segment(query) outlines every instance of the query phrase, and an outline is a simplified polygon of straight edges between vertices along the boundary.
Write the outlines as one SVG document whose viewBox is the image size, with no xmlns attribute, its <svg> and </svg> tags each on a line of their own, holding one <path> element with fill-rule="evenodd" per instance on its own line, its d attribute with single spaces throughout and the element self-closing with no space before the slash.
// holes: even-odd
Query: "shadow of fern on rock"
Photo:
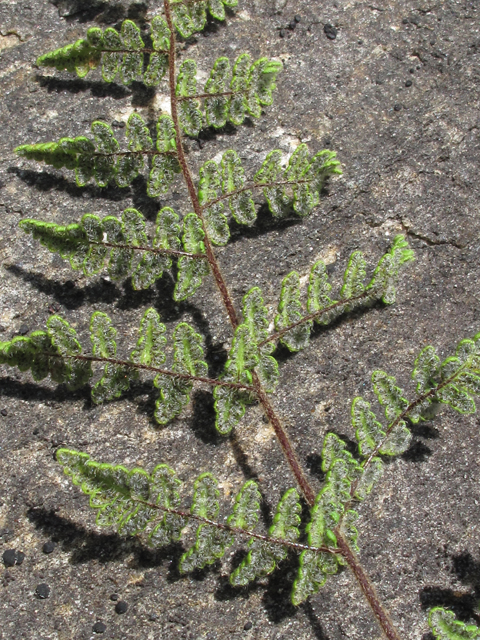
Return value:
<svg viewBox="0 0 480 640">
<path fill-rule="evenodd" d="M 98 533 L 89 531 L 82 526 L 56 514 L 55 511 L 42 508 L 30 508 L 27 512 L 27 517 L 34 527 L 60 546 L 62 550 L 70 554 L 70 564 L 83 564 L 93 560 L 103 563 L 122 560 L 133 554 L 133 563 L 139 567 L 147 567 L 161 566 L 166 560 L 170 561 L 177 548 L 181 548 L 181 544 L 173 544 L 161 549 L 153 550 L 134 538 L 125 538 L 113 533 Z"/>
</svg>

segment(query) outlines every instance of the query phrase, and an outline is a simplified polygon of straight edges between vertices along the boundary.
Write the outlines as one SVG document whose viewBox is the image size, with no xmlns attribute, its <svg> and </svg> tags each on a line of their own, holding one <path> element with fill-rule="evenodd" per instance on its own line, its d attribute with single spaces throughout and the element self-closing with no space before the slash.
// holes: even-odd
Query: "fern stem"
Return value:
<svg viewBox="0 0 480 640">
<path fill-rule="evenodd" d="M 313 506 L 315 499 L 315 493 L 308 481 L 299 463 L 287 434 L 272 406 L 266 393 L 263 388 L 255 371 L 253 371 L 252 376 L 255 392 L 274 430 L 288 463 L 305 498 L 310 506 Z"/>
<path fill-rule="evenodd" d="M 158 249 L 150 247 L 136 246 L 125 244 L 118 244 L 106 242 L 101 242 L 89 241 L 89 244 L 95 245 L 99 245 L 111 248 L 128 249 L 139 251 L 149 252 L 164 255 L 183 256 L 193 258 L 206 259 L 206 254 L 195 254 L 176 250 L 166 249 Z"/>
<path fill-rule="evenodd" d="M 56 353 L 46 353 L 44 354 L 50 357 L 67 358 L 77 360 L 103 363 L 107 363 L 143 370 L 145 370 L 179 379 L 201 382 L 214 386 L 223 386 L 251 392 L 255 391 L 254 387 L 239 383 L 223 381 L 206 377 L 196 376 L 188 374 L 183 374 L 172 371 L 128 361 L 111 358 L 106 358 L 94 356 L 90 356 L 81 354 L 73 355 L 64 355 Z"/>
<path fill-rule="evenodd" d="M 307 315 L 303 317 L 298 321 L 276 332 L 258 344 L 259 348 L 260 347 L 269 342 L 275 341 L 280 338 L 288 332 L 298 326 L 308 322 L 334 309 L 346 304 L 367 299 L 371 296 L 370 290 L 366 290 L 361 294 L 357 296 L 335 302 L 335 303 L 316 312 Z"/>
<path fill-rule="evenodd" d="M 232 326 L 235 330 L 239 325 L 239 320 L 231 297 L 216 259 L 206 228 L 203 212 L 184 153 L 178 116 L 175 75 L 175 33 L 169 0 L 164 0 L 165 19 L 171 32 L 170 41 L 169 64 L 169 83 L 171 103 L 171 114 L 175 129 L 177 142 L 177 155 L 192 203 L 195 212 L 202 222 L 205 233 L 204 241 L 207 258 Z M 252 376 L 255 392 L 273 428 L 289 466 L 308 504 L 311 508 L 315 501 L 315 493 L 304 473 L 299 463 L 287 434 L 275 412 L 261 384 L 257 374 L 253 371 Z M 389 640 L 400 640 L 391 622 L 387 613 L 383 608 L 368 578 L 346 542 L 339 536 L 343 546 L 340 551 L 351 568 L 369 602 L 372 609 L 379 623 Z"/>
<path fill-rule="evenodd" d="M 144 156 L 142 155 L 151 156 L 164 155 L 177 157 L 177 151 L 167 151 L 161 152 L 157 150 L 142 150 L 140 151 L 130 151 L 120 152 L 106 153 L 96 152 L 91 155 L 94 157 L 102 157 L 135 156 Z"/>
<path fill-rule="evenodd" d="M 177 509 L 164 507 L 141 500 L 134 501 L 154 509 L 159 510 L 163 512 L 170 513 L 210 525 L 222 530 L 228 531 L 234 534 L 241 535 L 245 537 L 257 539 L 270 543 L 288 547 L 300 551 L 308 550 L 316 552 L 324 552 L 338 555 L 340 553 L 338 549 L 326 546 L 314 547 L 278 538 L 272 537 L 225 524 L 187 512 Z"/>
<path fill-rule="evenodd" d="M 388 614 L 381 604 L 374 587 L 360 562 L 346 540 L 341 533 L 336 530 L 336 535 L 338 547 L 343 557 L 347 562 L 362 590 L 371 608 L 385 635 L 388 640 L 401 640 L 401 639 Z"/>
<path fill-rule="evenodd" d="M 164 7 L 166 20 L 171 33 L 170 40 L 169 63 L 169 83 L 171 103 L 171 114 L 176 134 L 177 144 L 177 155 L 195 213 L 200 218 L 205 232 L 204 243 L 206 251 L 206 255 L 216 283 L 219 290 L 233 328 L 236 329 L 239 324 L 239 322 L 233 302 L 216 259 L 210 240 L 206 231 L 206 227 L 203 213 L 189 168 L 184 153 L 178 115 L 176 90 L 175 71 L 176 44 L 175 33 L 169 0 L 164 0 Z"/>
</svg>

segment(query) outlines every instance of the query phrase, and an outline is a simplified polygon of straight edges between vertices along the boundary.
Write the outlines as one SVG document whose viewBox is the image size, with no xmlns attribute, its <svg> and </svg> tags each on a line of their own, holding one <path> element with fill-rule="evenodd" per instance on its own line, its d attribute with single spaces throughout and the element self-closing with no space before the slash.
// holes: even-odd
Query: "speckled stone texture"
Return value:
<svg viewBox="0 0 480 640">
<path fill-rule="evenodd" d="M 417 259 L 402 275 L 396 305 L 355 313 L 327 329 L 316 330 L 307 351 L 292 356 L 280 351 L 281 383 L 273 401 L 317 490 L 321 483 L 319 450 L 327 429 L 353 439 L 349 415 L 350 402 L 359 393 L 374 401 L 369 374 L 377 367 L 390 372 L 413 395 L 409 378 L 415 356 L 425 344 L 435 344 L 443 356 L 451 354 L 458 340 L 480 331 L 479 273 L 479 115 L 480 43 L 478 2 L 419 0 L 352 2 L 348 0 L 242 0 L 223 24 L 211 22 L 204 33 L 179 44 L 179 60 L 194 57 L 204 78 L 218 55 L 233 57 L 244 51 L 281 59 L 285 66 L 272 107 L 258 120 L 186 141 L 187 156 L 195 176 L 201 163 L 230 147 L 238 151 L 250 176 L 274 147 L 290 153 L 302 140 L 314 151 L 327 147 L 336 150 L 345 170 L 308 220 L 275 223 L 264 208 L 252 229 L 233 227 L 231 244 L 216 251 L 237 306 L 249 286 L 260 285 L 273 315 L 282 277 L 295 268 L 304 279 L 314 259 L 325 258 L 337 289 L 351 251 L 364 249 L 371 269 L 397 233 L 406 233 Z M 202 387 L 195 391 L 192 405 L 167 428 L 155 426 L 152 415 L 156 391 L 146 379 L 115 403 L 95 407 L 86 390 L 71 394 L 47 381 L 35 384 L 29 375 L 0 367 L 0 554 L 11 548 L 26 554 L 23 563 L 1 569 L 0 635 L 7 640 L 84 640 L 97 637 L 119 640 L 328 640 L 379 640 L 381 633 L 349 570 L 343 571 L 306 605 L 295 609 L 288 600 L 297 561 L 290 559 L 274 575 L 243 591 L 228 587 L 228 569 L 243 556 L 242 545 L 235 546 L 222 562 L 194 575 L 180 576 L 177 567 L 181 544 L 156 551 L 96 527 L 85 497 L 62 474 L 53 454 L 61 444 L 85 451 L 100 460 L 152 468 L 162 461 L 174 467 L 183 481 L 187 505 L 195 476 L 208 469 L 220 478 L 224 514 L 244 479 L 257 477 L 264 497 L 264 527 L 281 493 L 294 483 L 273 435 L 258 406 L 252 407 L 230 438 L 215 435 L 211 393 Z M 127 15 L 143 26 L 160 9 L 160 2 L 130 5 L 99 0 L 1 0 L 0 5 L 0 213 L 0 340 L 44 327 L 49 314 L 57 312 L 73 323 L 88 346 L 88 318 L 94 310 L 109 312 L 118 330 L 119 354 L 129 353 L 142 312 L 150 305 L 158 309 L 171 332 L 174 323 L 186 319 L 205 335 L 211 374 L 220 372 L 231 336 L 226 317 L 211 278 L 188 303 L 172 304 L 173 281 L 167 276 L 148 292 L 134 292 L 129 283 L 113 284 L 103 277 L 85 278 L 18 229 L 18 221 L 27 216 L 60 223 L 76 222 L 85 212 L 119 215 L 128 205 L 140 209 L 152 225 L 159 207 L 169 204 L 184 214 L 190 210 L 180 181 L 167 200 L 149 200 L 142 178 L 126 189 L 75 186 L 72 173 L 17 159 L 12 150 L 19 144 L 87 134 L 93 118 L 123 123 L 134 109 L 152 124 L 168 103 L 165 84 L 157 93 L 136 82 L 131 87 L 103 83 L 97 70 L 84 79 L 35 67 L 36 56 L 79 39 L 90 25 L 118 25 Z M 472 620 L 480 592 L 479 419 L 445 410 L 435 421 L 415 428 L 411 449 L 390 464 L 374 493 L 360 508 L 360 557 L 404 640 L 428 639 L 426 608 L 438 604 L 451 605 L 464 620 Z M 116 599 L 129 605 L 123 616 L 115 612 Z M 56 543 L 50 554 L 41 550 L 48 540 Z M 301 19 L 294 29 L 289 26 L 297 14 Z"/>
</svg>

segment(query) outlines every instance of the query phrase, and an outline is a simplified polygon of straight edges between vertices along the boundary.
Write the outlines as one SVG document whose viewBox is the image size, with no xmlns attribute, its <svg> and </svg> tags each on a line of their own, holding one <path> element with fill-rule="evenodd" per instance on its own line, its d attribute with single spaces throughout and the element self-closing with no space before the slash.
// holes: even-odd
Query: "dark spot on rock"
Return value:
<svg viewBox="0 0 480 640">
<path fill-rule="evenodd" d="M 149 615 L 149 620 L 151 621 L 155 621 L 159 619 L 159 616 L 157 614 L 153 613 Z"/>
<path fill-rule="evenodd" d="M 296 28 L 297 23 L 293 20 L 289 23 L 289 27 L 292 31 L 293 30 Z"/>
<path fill-rule="evenodd" d="M 36 588 L 35 592 L 36 596 L 40 599 L 45 599 L 49 597 L 50 593 L 50 587 L 45 583 L 40 583 Z"/>
<path fill-rule="evenodd" d="M 119 595 L 115 593 L 114 593 L 110 595 L 110 600 L 113 601 L 117 601 L 119 599 Z"/>
<path fill-rule="evenodd" d="M 363 40 L 361 39 L 359 39 L 358 42 L 359 45 L 362 45 L 363 44 Z"/>
<path fill-rule="evenodd" d="M 17 565 L 21 565 L 23 562 L 25 558 L 25 554 L 23 552 L 17 551 L 16 554 L 16 563 Z"/>
<path fill-rule="evenodd" d="M 8 549 L 6 550 L 5 550 L 2 557 L 3 559 L 4 565 L 7 567 L 11 567 L 15 565 L 16 559 L 16 551 L 13 549 Z"/>
<path fill-rule="evenodd" d="M 29 328 L 26 324 L 22 324 L 20 327 L 19 332 L 20 335 L 25 335 L 29 332 Z"/>
<path fill-rule="evenodd" d="M 397 112 L 401 110 L 402 109 L 402 105 L 400 104 L 395 104 L 394 106 L 394 110 Z"/>
<path fill-rule="evenodd" d="M 123 601 L 118 601 L 115 607 L 115 612 L 118 614 L 123 614 L 128 610 L 128 606 L 127 602 Z"/>
<path fill-rule="evenodd" d="M 301 21 L 301 16 L 298 14 L 294 16 L 294 18 L 295 22 L 300 23 Z"/>
<path fill-rule="evenodd" d="M 337 29 L 332 25 L 328 23 L 324 25 L 324 32 L 327 38 L 331 40 L 335 40 L 337 36 Z"/>
<path fill-rule="evenodd" d="M 48 541 L 43 545 L 42 550 L 44 554 L 50 554 L 54 551 L 55 547 L 56 546 L 54 542 L 50 541 Z"/>
<path fill-rule="evenodd" d="M 407 87 L 411 87 L 413 83 L 412 80 L 408 80 L 405 82 L 405 86 Z"/>
<path fill-rule="evenodd" d="M 407 24 L 409 23 L 409 19 L 407 18 L 403 18 L 402 21 L 403 24 Z"/>
<path fill-rule="evenodd" d="M 244 624 L 244 630 L 249 631 L 253 626 L 252 622 L 249 621 Z"/>
<path fill-rule="evenodd" d="M 284 29 L 280 29 L 280 33 L 279 34 L 281 38 L 284 38 L 285 36 L 285 31 Z"/>
<path fill-rule="evenodd" d="M 38 435 L 39 433 L 39 429 L 37 428 L 35 428 L 32 433 L 34 434 L 32 435 Z"/>
<path fill-rule="evenodd" d="M 107 628 L 105 624 L 101 622 L 97 622 L 93 625 L 92 630 L 93 632 L 97 634 L 102 634 L 106 631 L 106 627 Z"/>
<path fill-rule="evenodd" d="M 413 69 L 415 68 L 410 68 L 409 71 L 409 73 L 413 74 L 415 70 Z"/>
<path fill-rule="evenodd" d="M 0 411 L 0 412 L 2 416 L 7 416 L 8 414 L 7 408 L 6 410 L 5 408 Z"/>
</svg>

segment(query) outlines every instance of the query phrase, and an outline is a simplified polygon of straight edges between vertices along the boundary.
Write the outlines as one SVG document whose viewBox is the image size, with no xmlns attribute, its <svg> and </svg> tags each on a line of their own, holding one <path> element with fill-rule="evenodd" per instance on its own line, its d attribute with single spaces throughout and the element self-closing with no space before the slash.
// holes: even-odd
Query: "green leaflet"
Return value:
<svg viewBox="0 0 480 640">
<path fill-rule="evenodd" d="M 182 256 L 178 261 L 178 270 L 177 281 L 174 292 L 174 299 L 177 301 L 183 300 L 192 295 L 202 283 L 202 278 L 209 273 L 209 268 L 207 260 Z M 196 214 L 190 213 L 184 218 L 183 231 L 183 246 L 185 252 L 197 254 L 205 254 L 205 247 L 203 241 L 205 235 L 203 230 L 201 221 Z"/>
<path fill-rule="evenodd" d="M 353 481 L 361 470 L 359 465 L 352 455 L 346 448 L 346 443 L 334 433 L 327 433 L 325 436 L 322 451 L 322 471 L 327 472 L 331 469 L 336 460 L 341 460 L 347 465 L 347 474 L 350 480 Z"/>
<path fill-rule="evenodd" d="M 367 456 L 373 452 L 380 443 L 382 443 L 378 453 L 391 456 L 402 454 L 408 447 L 411 440 L 411 433 L 406 427 L 404 421 L 400 421 L 389 433 L 387 437 L 380 423 L 376 420 L 376 416 L 370 409 L 370 404 L 361 397 L 358 397 L 353 400 L 351 412 L 352 418 L 352 424 L 355 429 L 356 438 L 359 444 L 359 451 L 362 456 Z M 394 416 L 390 419 L 392 420 L 397 416 Z"/>
<path fill-rule="evenodd" d="M 232 150 L 228 150 L 223 154 L 222 161 L 222 188 L 224 195 L 241 189 L 245 183 L 244 172 L 241 161 L 236 152 Z M 252 199 L 252 192 L 248 190 L 237 194 L 229 198 L 229 206 L 235 220 L 240 224 L 252 225 L 256 218 L 256 212 L 254 203 Z"/>
<path fill-rule="evenodd" d="M 234 586 L 244 586 L 256 578 L 269 574 L 275 569 L 277 562 L 285 558 L 287 554 L 286 547 L 256 539 L 248 541 L 249 551 L 247 556 L 230 576 L 230 583 Z M 298 492 L 294 489 L 289 489 L 282 497 L 277 507 L 276 513 L 268 534 L 270 537 L 295 542 L 298 538 L 300 533 L 298 527 L 300 520 L 301 509 Z"/>
<path fill-rule="evenodd" d="M 176 28 L 182 37 L 187 38 L 193 33 L 194 29 L 194 25 L 189 13 L 188 9 L 186 5 L 182 3 L 171 6 L 172 10 L 173 22 Z"/>
<path fill-rule="evenodd" d="M 245 118 L 246 106 L 246 100 L 245 93 L 247 89 L 248 73 L 251 61 L 251 56 L 247 52 L 239 56 L 236 60 L 233 68 L 232 79 L 230 83 L 230 90 L 235 93 L 230 97 L 229 116 L 231 122 L 236 125 L 242 124 Z"/>
<path fill-rule="evenodd" d="M 323 261 L 318 261 L 312 266 L 309 279 L 308 294 L 307 309 L 309 313 L 315 313 L 336 303 L 336 301 L 331 299 L 328 295 L 332 287 L 328 281 L 328 276 L 326 267 Z M 335 309 L 330 312 L 323 314 L 314 320 L 320 324 L 328 324 L 336 316 Z"/>
<path fill-rule="evenodd" d="M 280 337 L 280 342 L 283 344 L 291 351 L 298 351 L 306 347 L 308 343 L 312 325 L 312 321 L 302 322 L 303 312 L 300 297 L 300 278 L 297 272 L 293 271 L 282 280 L 282 286 L 278 308 L 278 313 L 275 318 L 275 329 L 279 331 L 296 323 L 299 323 Z"/>
<path fill-rule="evenodd" d="M 268 185 L 263 191 L 271 212 L 274 217 L 282 218 L 288 215 L 288 210 L 289 200 L 286 195 L 284 186 L 276 186 L 275 183 L 282 181 L 283 173 L 283 169 L 281 165 L 282 153 L 278 150 L 274 150 L 268 154 L 260 169 L 254 176 L 254 181 L 256 185 Z"/>
<path fill-rule="evenodd" d="M 261 496 L 257 483 L 252 480 L 248 480 L 242 487 L 236 498 L 233 508 L 233 513 L 227 518 L 227 524 L 232 527 L 243 529 L 252 532 L 258 523 L 260 506 Z"/>
<path fill-rule="evenodd" d="M 433 380 L 436 375 L 440 361 L 436 353 L 435 347 L 427 346 L 420 352 L 415 361 L 415 365 L 412 374 L 412 379 L 416 384 L 416 388 L 417 394 L 421 394 L 431 388 Z"/>
<path fill-rule="evenodd" d="M 103 32 L 98 26 L 88 29 L 86 39 L 79 39 L 74 43 L 40 56 L 37 60 L 38 66 L 46 66 L 77 73 L 78 77 L 84 77 L 102 62 L 102 76 L 104 81 L 112 82 L 120 71 L 120 81 L 128 85 L 137 77 L 141 77 L 142 73 L 145 51 L 145 46 L 139 28 L 130 19 L 122 22 L 120 34 L 116 29 L 109 27 Z M 170 32 L 163 18 L 156 16 L 152 21 L 152 37 L 154 49 L 164 51 L 168 49 Z M 159 64 L 154 60 L 161 58 L 155 53 L 150 59 L 149 69 L 146 73 L 144 79 L 147 84 L 158 84 L 161 74 L 152 70 Z"/>
<path fill-rule="evenodd" d="M 442 403 L 447 404 L 452 408 L 460 413 L 464 414 L 475 413 L 475 403 L 471 396 L 464 390 L 453 384 L 450 384 L 437 391 L 436 398 Z"/>
<path fill-rule="evenodd" d="M 468 625 L 457 620 L 453 612 L 441 607 L 435 607 L 429 611 L 428 622 L 435 638 L 439 640 L 475 640 L 480 638 L 480 628 L 475 625 Z"/>
<path fill-rule="evenodd" d="M 135 350 L 131 353 L 131 358 L 133 362 L 149 366 L 158 367 L 165 362 L 166 357 L 164 351 L 166 340 L 165 333 L 166 329 L 165 325 L 160 322 L 160 317 L 158 313 L 155 309 L 151 308 L 146 310 L 142 318 L 139 329 L 139 336 Z"/>
<path fill-rule="evenodd" d="M 151 475 L 150 492 L 150 499 L 157 505 L 166 509 L 179 509 L 181 502 L 180 496 L 178 490 L 180 482 L 175 476 L 174 471 L 165 464 L 157 465 Z M 187 519 L 177 514 L 167 512 L 161 518 L 159 523 L 154 527 L 149 536 L 149 544 L 154 547 L 167 545 L 171 541 L 179 540 L 182 530 L 187 523 Z"/>
<path fill-rule="evenodd" d="M 157 148 L 160 153 L 164 153 L 172 151 L 176 151 L 176 134 L 174 124 L 172 118 L 167 115 L 162 115 L 157 122 Z"/>
<path fill-rule="evenodd" d="M 264 304 L 261 291 L 258 287 L 254 287 L 247 292 L 243 299 L 243 308 L 244 324 L 247 326 L 252 342 L 257 345 L 268 337 L 268 325 L 267 310 Z M 272 341 L 266 343 L 259 348 L 259 360 L 255 368 L 255 370 L 265 391 L 269 393 L 273 392 L 278 383 L 279 377 L 279 370 L 278 363 L 275 358 L 270 355 L 275 349 L 275 343 Z"/>
<path fill-rule="evenodd" d="M 205 112 L 207 124 L 216 128 L 220 128 L 226 125 L 228 117 L 229 100 L 227 96 L 218 95 L 205 100 Z M 230 64 L 228 58 L 224 57 L 220 57 L 215 62 L 209 78 L 205 85 L 204 92 L 208 94 L 219 94 L 226 92 L 226 86 L 230 73 Z"/>
<path fill-rule="evenodd" d="M 152 39 L 153 47 L 156 51 L 168 51 L 170 46 L 170 39 L 171 33 L 166 21 L 160 16 L 156 16 L 152 19 L 151 26 L 151 35 Z"/>
<path fill-rule="evenodd" d="M 253 63 L 249 69 L 247 83 L 247 92 L 245 97 L 246 107 L 249 114 L 257 118 L 261 116 L 261 107 L 272 104 L 273 99 L 272 93 L 276 86 L 275 81 L 278 74 L 283 68 L 282 62 L 271 61 L 266 58 L 261 58 Z"/>
<path fill-rule="evenodd" d="M 226 216 L 223 214 L 224 206 L 223 202 L 218 202 L 205 209 L 204 214 L 205 225 L 207 233 L 212 243 L 218 245 L 225 245 L 228 241 L 230 236 L 230 232 Z M 200 177 L 198 191 L 199 204 L 203 205 L 209 201 L 216 199 L 221 186 L 219 168 L 216 162 L 209 160 L 200 167 Z"/>
<path fill-rule="evenodd" d="M 180 171 L 180 167 L 176 158 L 171 156 L 163 155 L 155 155 L 153 157 L 151 170 L 149 174 L 147 185 L 147 193 L 150 198 L 158 197 L 167 193 L 175 177 Z"/>
<path fill-rule="evenodd" d="M 304 181 L 308 180 L 307 172 L 309 168 L 308 148 L 306 144 L 300 144 L 290 158 L 289 163 L 284 175 L 284 179 L 290 182 L 299 181 L 298 184 L 292 186 L 293 198 L 293 210 L 301 217 L 308 215 L 318 202 L 318 194 L 310 189 L 309 183 Z"/>
<path fill-rule="evenodd" d="M 385 372 L 378 370 L 372 373 L 373 388 L 379 402 L 384 408 L 386 417 L 388 421 L 394 420 L 397 416 L 401 414 L 408 405 L 408 400 L 402 396 L 403 391 L 395 385 L 395 378 L 386 374 Z"/>
<path fill-rule="evenodd" d="M 179 323 L 173 332 L 174 353 L 173 372 L 186 375 L 206 377 L 208 372 L 208 366 L 203 360 L 204 355 L 202 343 L 202 336 L 196 333 L 192 327 L 186 323 Z M 155 386 L 160 389 L 160 396 L 156 403 L 155 416 L 158 424 L 166 424 L 177 415 L 189 401 L 192 384 L 190 380 L 181 379 L 170 376 L 159 374 L 154 381 Z"/>
<path fill-rule="evenodd" d="M 365 289 L 363 281 L 364 281 L 366 273 L 366 265 L 363 253 L 359 251 L 354 251 L 350 257 L 344 276 L 344 284 L 341 290 L 340 294 L 343 299 L 347 299 L 361 295 Z"/>
<path fill-rule="evenodd" d="M 401 266 L 406 263 L 414 259 L 414 252 L 408 248 L 408 244 L 402 234 L 395 237 L 391 248 L 380 260 L 375 270 L 371 281 L 367 287 L 367 291 L 372 290 L 377 297 L 381 297 L 382 301 L 386 304 L 394 304 L 396 295 L 396 287 Z"/>
<path fill-rule="evenodd" d="M 318 592 L 325 583 L 329 575 L 335 574 L 338 570 L 338 561 L 335 555 L 329 553 L 304 550 L 300 556 L 300 565 L 297 577 L 294 583 L 291 599 L 294 606 L 297 606 L 303 602 L 310 596 Z"/>
<path fill-rule="evenodd" d="M 162 275 L 164 270 L 172 267 L 172 259 L 170 255 L 161 253 L 161 249 L 179 251 L 181 247 L 179 236 L 180 229 L 178 216 L 170 207 L 164 207 L 158 214 L 152 249 L 159 252 L 149 251 L 145 220 L 142 214 L 133 208 L 126 209 L 123 213 L 121 221 L 111 216 L 102 219 L 91 214 L 86 214 L 79 224 L 73 224 L 68 227 L 29 219 L 20 222 L 20 227 L 25 231 L 30 233 L 51 251 L 57 252 L 64 258 L 68 258 L 74 270 L 83 268 L 85 275 L 93 275 L 102 270 L 107 259 L 109 276 L 113 279 L 120 279 L 132 273 L 132 287 L 137 290 L 150 287 Z M 104 242 L 119 246 L 110 248 L 104 245 Z M 134 247 L 141 247 L 142 251 L 134 251 Z"/>
<path fill-rule="evenodd" d="M 116 329 L 112 326 L 112 322 L 107 314 L 100 312 L 96 312 L 91 316 L 90 327 L 90 335 L 94 356 L 106 358 L 114 358 L 116 354 L 116 344 L 115 340 L 116 334 Z"/>
<path fill-rule="evenodd" d="M 251 339 L 249 328 L 245 323 L 236 328 L 233 341 L 225 367 L 225 371 L 222 379 L 228 382 L 237 382 L 248 384 L 252 384 L 251 370 L 259 363 L 259 358 L 257 346 Z M 215 400 L 216 422 L 216 428 L 223 435 L 228 434 L 243 416 L 249 399 L 245 392 L 232 388 L 216 386 L 213 392 Z"/>
<path fill-rule="evenodd" d="M 196 533 L 196 543 L 180 559 L 180 572 L 187 572 L 211 564 L 223 556 L 227 545 L 231 544 L 232 537 L 230 533 L 203 523 L 198 526 Z M 191 510 L 192 514 L 209 519 L 213 519 L 217 517 L 219 511 L 217 481 L 210 473 L 203 473 L 196 481 L 194 487 L 194 496 Z"/>
<path fill-rule="evenodd" d="M 358 480 L 355 491 L 355 497 L 360 500 L 364 500 L 371 491 L 377 482 L 379 481 L 383 474 L 383 463 L 381 459 L 375 456 L 371 461 L 369 466 L 362 470 L 362 472 Z"/>
<path fill-rule="evenodd" d="M 199 108 L 200 104 L 198 100 L 194 99 L 184 100 L 179 101 L 178 108 L 179 121 L 182 128 L 188 136 L 197 137 L 203 125 L 203 116 Z M 196 76 L 197 70 L 195 61 L 187 58 L 180 66 L 177 77 L 176 94 L 179 98 L 184 98 L 196 95 Z"/>
<path fill-rule="evenodd" d="M 129 150 L 134 152 L 151 150 L 154 146 L 147 127 L 143 118 L 136 113 L 132 113 L 127 121 L 126 134 Z"/>
<path fill-rule="evenodd" d="M 135 372 L 130 371 L 128 367 L 109 362 L 105 364 L 102 377 L 92 388 L 92 400 L 97 404 L 103 403 L 121 395 L 123 391 L 129 389 L 130 379 L 135 376 Z M 116 332 L 108 315 L 101 312 L 96 312 L 91 316 L 90 327 L 90 336 L 92 344 L 94 356 L 113 359 L 116 354 L 116 344 L 115 340 Z"/>
</svg>

